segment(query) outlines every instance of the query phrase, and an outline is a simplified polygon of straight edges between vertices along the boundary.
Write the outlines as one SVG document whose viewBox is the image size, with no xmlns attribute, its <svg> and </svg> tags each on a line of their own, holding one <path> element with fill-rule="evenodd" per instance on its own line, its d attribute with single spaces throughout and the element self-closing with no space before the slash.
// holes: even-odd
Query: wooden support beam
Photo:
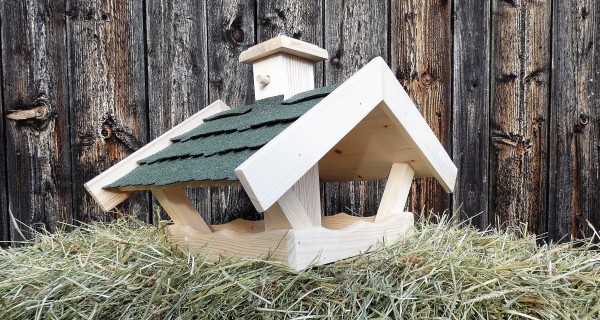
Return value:
<svg viewBox="0 0 600 320">
<path fill-rule="evenodd" d="M 305 209 L 294 190 L 289 189 L 276 203 L 274 203 L 271 207 L 265 211 L 265 230 L 280 229 L 300 229 L 314 227 Z"/>
<path fill-rule="evenodd" d="M 156 198 L 176 225 L 188 226 L 202 233 L 212 233 L 210 228 L 200 215 L 186 193 L 185 190 L 177 188 L 157 188 L 152 190 L 152 193 Z"/>
<path fill-rule="evenodd" d="M 315 164 L 292 188 L 305 210 L 308 216 L 314 226 L 321 226 L 321 208 L 320 195 L 319 172 L 318 164 Z"/>
<path fill-rule="evenodd" d="M 112 189 L 111 190 L 103 189 L 103 187 L 119 179 L 138 167 L 137 161 L 145 158 L 167 147 L 172 144 L 170 139 L 187 132 L 203 123 L 203 119 L 220 112 L 225 111 L 230 109 L 222 100 L 217 100 L 189 118 L 138 150 L 134 153 L 119 162 L 91 180 L 84 185 L 87 190 L 101 207 L 106 211 L 110 210 L 130 196 L 132 192 Z"/>
<path fill-rule="evenodd" d="M 394 163 L 392 166 L 376 217 L 374 222 L 378 222 L 387 218 L 394 214 L 404 212 L 404 210 L 414 175 L 414 171 L 409 164 L 403 163 Z"/>
</svg>

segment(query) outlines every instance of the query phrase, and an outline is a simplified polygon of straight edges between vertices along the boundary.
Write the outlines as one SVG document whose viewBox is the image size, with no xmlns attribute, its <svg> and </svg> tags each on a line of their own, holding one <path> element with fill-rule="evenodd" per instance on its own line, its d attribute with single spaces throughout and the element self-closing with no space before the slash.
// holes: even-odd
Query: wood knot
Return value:
<svg viewBox="0 0 600 320">
<path fill-rule="evenodd" d="M 586 126 L 589 122 L 589 116 L 587 114 L 583 113 L 582 112 L 579 116 L 579 123 L 584 126 Z"/>
<path fill-rule="evenodd" d="M 240 28 L 235 28 L 231 30 L 231 38 L 235 43 L 240 44 L 244 41 L 245 36 L 244 35 L 244 31 Z"/>
<path fill-rule="evenodd" d="M 424 73 L 422 77 L 421 78 L 421 83 L 425 86 L 430 86 L 433 80 L 433 77 L 428 73 Z"/>
</svg>

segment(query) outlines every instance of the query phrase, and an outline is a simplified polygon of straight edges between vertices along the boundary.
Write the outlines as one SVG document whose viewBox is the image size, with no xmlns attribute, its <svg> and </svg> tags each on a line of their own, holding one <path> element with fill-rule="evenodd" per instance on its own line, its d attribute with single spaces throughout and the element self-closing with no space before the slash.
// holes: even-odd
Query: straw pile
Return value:
<svg viewBox="0 0 600 320">
<path fill-rule="evenodd" d="M 478 231 L 465 225 L 455 226 L 443 218 L 441 222 L 424 221 L 414 236 L 376 252 L 298 273 L 279 263 L 257 260 L 206 262 L 201 257 L 182 253 L 165 241 L 160 229 L 127 218 L 105 225 L 83 226 L 67 234 L 41 235 L 28 246 L 0 251 L 0 319 L 111 319 L 180 318 L 184 319 L 325 318 L 363 319 L 368 318 L 417 319 L 440 318 L 462 319 L 517 318 L 538 319 L 600 319 L 600 254 L 593 250 L 593 239 L 557 246 L 537 246 L 535 238 L 516 231 Z"/>
</svg>

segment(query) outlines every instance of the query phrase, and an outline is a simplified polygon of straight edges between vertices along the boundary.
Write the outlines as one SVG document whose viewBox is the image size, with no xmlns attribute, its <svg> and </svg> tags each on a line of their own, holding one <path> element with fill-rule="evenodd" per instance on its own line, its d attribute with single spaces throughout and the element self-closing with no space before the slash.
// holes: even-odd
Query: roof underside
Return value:
<svg viewBox="0 0 600 320">
<path fill-rule="evenodd" d="M 237 180 L 234 169 L 247 159 L 335 89 L 338 85 L 333 85 L 298 94 L 286 100 L 279 96 L 259 100 L 252 104 L 219 113 L 204 119 L 202 124 L 188 132 L 172 139 L 172 145 L 138 162 L 138 167 L 120 179 L 104 187 L 109 188 L 137 186 L 162 186 L 181 182 Z"/>
</svg>

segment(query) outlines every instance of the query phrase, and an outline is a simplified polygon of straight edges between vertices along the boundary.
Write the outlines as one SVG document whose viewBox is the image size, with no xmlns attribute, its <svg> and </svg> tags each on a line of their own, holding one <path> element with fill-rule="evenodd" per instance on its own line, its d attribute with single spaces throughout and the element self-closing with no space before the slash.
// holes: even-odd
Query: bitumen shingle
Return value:
<svg viewBox="0 0 600 320">
<path fill-rule="evenodd" d="M 171 139 L 174 144 L 138 162 L 139 166 L 128 174 L 103 188 L 108 188 L 143 185 L 152 185 L 161 186 L 180 182 L 201 181 L 238 180 L 233 170 L 314 106 L 335 89 L 339 85 L 331 85 L 298 94 L 286 100 L 279 96 L 258 100 L 251 104 L 225 111 L 203 119 L 203 123 L 186 133 Z"/>
</svg>

